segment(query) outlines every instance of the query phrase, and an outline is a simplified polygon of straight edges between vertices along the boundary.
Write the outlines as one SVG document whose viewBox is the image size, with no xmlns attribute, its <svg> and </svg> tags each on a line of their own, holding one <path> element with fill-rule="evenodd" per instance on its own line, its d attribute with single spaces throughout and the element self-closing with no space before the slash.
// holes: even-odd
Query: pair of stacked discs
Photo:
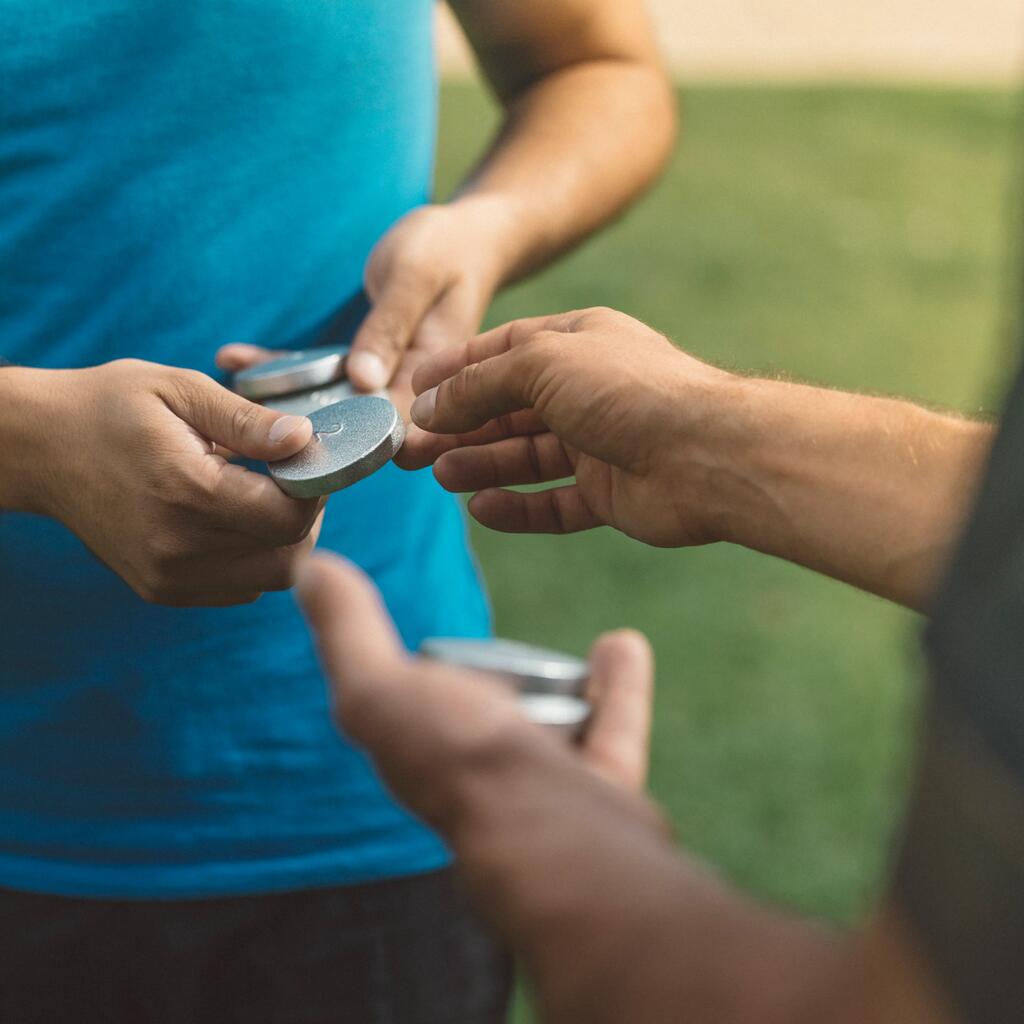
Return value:
<svg viewBox="0 0 1024 1024">
<path fill-rule="evenodd" d="M 562 653 L 503 639 L 486 640 L 451 638 L 430 638 L 421 643 L 420 654 L 426 658 L 495 676 L 516 691 L 522 708 L 527 717 L 575 741 L 583 736 L 592 708 L 585 697 L 590 667 L 582 660 Z"/>
<path fill-rule="evenodd" d="M 292 352 L 235 374 L 233 384 L 236 393 L 282 413 L 307 416 L 313 424 L 313 437 L 304 449 L 287 459 L 267 464 L 270 476 L 285 493 L 295 498 L 312 498 L 326 495 L 354 484 L 389 463 L 404 442 L 404 422 L 393 404 L 382 394 L 358 394 L 344 375 L 348 346 L 330 346 Z"/>
</svg>

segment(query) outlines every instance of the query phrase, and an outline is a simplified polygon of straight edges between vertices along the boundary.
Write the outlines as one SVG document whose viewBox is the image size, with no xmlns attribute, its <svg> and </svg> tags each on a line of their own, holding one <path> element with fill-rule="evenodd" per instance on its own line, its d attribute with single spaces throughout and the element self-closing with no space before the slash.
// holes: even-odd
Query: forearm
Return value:
<svg viewBox="0 0 1024 1024">
<path fill-rule="evenodd" d="M 917 609 L 926 605 L 964 521 L 992 440 L 991 427 L 933 412 L 907 402 L 839 392 L 777 381 L 745 380 L 731 388 L 717 415 L 725 437 L 711 471 L 723 538 L 786 559 Z"/>
<path fill-rule="evenodd" d="M 47 439 L 63 433 L 66 444 L 74 444 L 73 424 L 53 422 L 53 418 L 48 412 L 48 401 L 62 372 L 7 366 L 0 369 L 0 511 L 43 512 L 47 506 L 48 481 L 45 448 Z"/>
<path fill-rule="evenodd" d="M 607 53 L 600 38 L 580 45 L 580 51 L 549 56 L 535 52 L 542 45 L 505 43 L 498 53 L 493 42 L 481 41 L 477 51 L 505 107 L 505 118 L 493 145 L 457 192 L 456 201 L 488 205 L 501 229 L 498 241 L 504 270 L 502 283 L 508 283 L 544 265 L 613 217 L 653 181 L 669 155 L 675 135 L 675 96 L 652 48 L 637 46 L 636 54 Z M 575 22 L 553 25 L 544 34 L 544 42 L 586 35 Z M 454 5 L 471 39 L 478 27 L 465 2 Z M 515 17 L 560 19 L 559 4 L 553 4 L 534 16 L 521 12 Z M 523 74 L 510 74 L 509 67 L 533 69 Z"/>
<path fill-rule="evenodd" d="M 700 865 L 681 857 L 651 806 L 582 775 L 566 779 L 564 762 L 547 764 L 536 750 L 500 771 L 495 765 L 465 781 L 456 826 L 446 832 L 454 847 L 460 871 L 476 901 L 523 961 L 544 1021 L 556 1024 L 619 1024 L 630 1019 L 659 1024 L 684 1018 L 697 1024 L 790 1024 L 836 963 L 845 945 L 818 927 L 752 904 Z"/>
</svg>

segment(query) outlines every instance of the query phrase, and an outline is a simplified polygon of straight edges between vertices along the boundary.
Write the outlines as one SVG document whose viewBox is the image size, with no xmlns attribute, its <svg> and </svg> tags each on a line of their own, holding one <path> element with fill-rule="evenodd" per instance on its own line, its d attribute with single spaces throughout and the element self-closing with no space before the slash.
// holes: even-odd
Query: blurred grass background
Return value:
<svg viewBox="0 0 1024 1024">
<path fill-rule="evenodd" d="M 684 90 L 684 133 L 677 155 L 658 188 L 624 219 L 555 268 L 499 297 L 488 322 L 593 305 L 613 305 L 655 326 L 698 355 L 729 367 L 905 396 L 978 414 L 995 409 L 1014 360 L 1007 314 L 1014 288 L 1010 241 L 1018 214 L 1009 199 L 1016 166 L 1016 98 L 1010 91 L 891 88 L 702 86 Z M 853 921 L 878 887 L 906 776 L 919 691 L 918 620 L 885 603 L 779 562 L 720 546 L 677 552 L 652 551 L 605 530 L 570 538 L 506 537 L 475 528 L 474 541 L 490 585 L 500 634 L 583 653 L 598 631 L 629 624 L 649 634 L 659 661 L 652 786 L 688 848 L 716 864 L 735 882 L 763 897 L 840 922 Z M 478 85 L 452 82 L 443 87 L 438 190 L 446 195 L 494 129 L 496 112 Z"/>
</svg>

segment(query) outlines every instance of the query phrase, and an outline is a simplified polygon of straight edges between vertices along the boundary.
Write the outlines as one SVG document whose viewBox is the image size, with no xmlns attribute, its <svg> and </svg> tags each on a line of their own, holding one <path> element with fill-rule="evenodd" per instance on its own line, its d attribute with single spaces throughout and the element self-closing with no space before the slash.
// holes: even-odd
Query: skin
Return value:
<svg viewBox="0 0 1024 1024">
<path fill-rule="evenodd" d="M 365 746 L 396 795 L 446 836 L 477 904 L 525 964 L 543 1021 L 567 1024 L 621 1021 L 768 1024 L 834 1021 L 843 1024 L 956 1024 L 960 1019 L 892 892 L 859 929 L 844 935 L 752 901 L 673 846 L 655 809 L 638 791 L 635 765 L 646 758 L 649 679 L 639 637 L 626 634 L 594 650 L 598 719 L 579 756 L 525 720 L 492 681 L 444 666 L 418 663 L 403 652 L 370 583 L 338 560 L 315 559 L 304 569 L 299 588 L 346 733 Z M 726 539 L 799 562 L 918 608 L 926 605 L 966 512 L 991 443 L 992 429 L 905 403 L 729 374 L 685 354 L 651 329 L 611 310 L 593 310 L 509 324 L 437 356 L 415 373 L 414 428 L 400 457 L 411 468 L 433 462 L 440 483 L 454 490 L 479 490 L 469 507 L 480 521 L 499 530 L 562 533 L 609 525 L 649 543 L 677 547 Z M 612 735 L 630 772 L 594 771 L 592 745 Z M 504 487 L 567 479 L 565 485 L 524 494 Z"/>
<path fill-rule="evenodd" d="M 498 137 L 451 202 L 419 208 L 401 220 L 378 242 L 364 273 L 372 308 L 355 339 L 347 371 L 356 385 L 372 391 L 390 383 L 397 405 L 407 412 L 414 368 L 428 355 L 471 336 L 497 288 L 547 262 L 618 212 L 652 181 L 671 150 L 675 123 L 673 101 L 640 0 L 529 0 L 515 4 L 466 0 L 453 4 L 506 115 Z M 61 520 L 144 599 L 174 605 L 215 605 L 251 602 L 263 591 L 285 588 L 316 538 L 320 505 L 284 498 L 271 483 L 223 460 L 233 453 L 259 459 L 283 458 L 302 448 L 311 434 L 306 422 L 285 438 L 270 441 L 267 434 L 278 415 L 231 395 L 207 377 L 133 361 L 80 371 L 3 370 L 0 381 L 0 509 L 29 510 Z M 235 371 L 267 358 L 268 351 L 249 345 L 228 345 L 217 354 L 220 368 Z M 44 424 L 75 423 L 78 441 L 71 452 Z"/>
<path fill-rule="evenodd" d="M 992 427 L 898 401 L 731 374 L 693 358 L 653 330 L 622 313 L 600 309 L 510 323 L 436 357 L 417 371 L 413 426 L 398 461 L 408 469 L 434 463 L 437 480 L 451 491 L 477 491 L 469 510 L 484 525 L 503 531 L 567 533 L 607 524 L 647 543 L 675 547 L 727 541 L 790 560 L 917 609 L 925 609 L 970 505 L 993 438 Z M 526 495 L 506 487 L 564 480 L 569 483 Z"/>
<path fill-rule="evenodd" d="M 642 793 L 650 725 L 652 662 L 645 639 L 629 631 L 602 636 L 591 650 L 593 721 L 578 750 L 524 719 L 510 693 L 496 680 L 433 662 L 421 662 L 406 653 L 371 582 L 358 569 L 333 556 L 316 555 L 303 566 L 297 591 L 319 645 L 340 728 L 368 751 L 389 787 L 406 805 L 441 833 L 455 852 L 459 870 L 478 908 L 513 949 L 526 970 L 542 1020 L 556 1024 L 676 1024 L 805 1024 L 827 1020 L 845 1024 L 956 1024 L 956 1018 L 917 943 L 894 909 L 886 905 L 862 930 L 846 936 L 754 902 L 675 847 L 659 811 Z"/>
<path fill-rule="evenodd" d="M 54 517 L 78 535 L 90 549 L 145 600 L 168 605 L 226 605 L 253 602 L 262 592 L 290 588 L 296 567 L 314 546 L 322 517 L 322 503 L 287 498 L 269 478 L 227 461 L 218 451 L 225 448 L 254 459 L 275 460 L 296 453 L 311 439 L 311 424 L 303 417 L 282 416 L 234 395 L 203 374 L 132 360 L 123 360 L 83 370 L 43 370 L 9 367 L 0 374 L 0 508 Z"/>
<path fill-rule="evenodd" d="M 642 0 L 457 0 L 451 3 L 504 114 L 497 137 L 449 202 L 420 207 L 403 218 L 382 238 L 370 256 L 364 277 L 372 308 L 354 340 L 346 371 L 356 387 L 371 391 L 387 387 L 404 415 L 412 399 L 411 380 L 416 367 L 432 354 L 472 337 L 497 289 L 550 262 L 620 212 L 652 182 L 672 151 L 675 127 L 674 97 L 662 65 Z M 245 368 L 273 354 L 252 345 L 232 344 L 219 350 L 218 365 L 229 372 Z"/>
</svg>

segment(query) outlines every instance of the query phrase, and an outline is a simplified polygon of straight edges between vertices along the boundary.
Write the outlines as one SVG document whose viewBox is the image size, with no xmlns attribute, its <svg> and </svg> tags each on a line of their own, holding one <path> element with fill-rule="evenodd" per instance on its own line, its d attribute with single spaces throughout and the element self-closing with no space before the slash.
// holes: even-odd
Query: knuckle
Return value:
<svg viewBox="0 0 1024 1024">
<path fill-rule="evenodd" d="M 455 407 L 463 408 L 471 403 L 480 379 L 480 364 L 474 363 L 461 369 L 448 383 L 448 398 Z"/>
<path fill-rule="evenodd" d="M 242 401 L 234 404 L 230 415 L 232 430 L 236 436 L 242 436 L 252 433 L 258 428 L 262 415 L 262 409 L 254 404 Z"/>
<path fill-rule="evenodd" d="M 549 364 L 552 359 L 559 353 L 564 354 L 567 347 L 567 337 L 554 331 L 543 331 L 536 334 L 524 345 L 514 352 L 514 358 L 521 361 L 523 370 L 528 375 L 535 373 Z"/>
<path fill-rule="evenodd" d="M 157 574 L 162 578 L 170 576 L 176 567 L 180 565 L 190 554 L 189 546 L 183 538 L 175 534 L 163 533 L 155 535 L 150 541 L 149 546 L 150 562 Z"/>
<path fill-rule="evenodd" d="M 400 350 L 404 348 L 412 330 L 412 324 L 410 318 L 400 311 L 392 308 L 381 308 L 374 319 L 370 333 L 372 341 L 372 345 L 375 349 Z"/>
<path fill-rule="evenodd" d="M 281 552 L 273 559 L 260 580 L 260 590 L 267 592 L 288 590 L 294 582 L 297 559 L 297 554 L 286 550 Z"/>
</svg>

